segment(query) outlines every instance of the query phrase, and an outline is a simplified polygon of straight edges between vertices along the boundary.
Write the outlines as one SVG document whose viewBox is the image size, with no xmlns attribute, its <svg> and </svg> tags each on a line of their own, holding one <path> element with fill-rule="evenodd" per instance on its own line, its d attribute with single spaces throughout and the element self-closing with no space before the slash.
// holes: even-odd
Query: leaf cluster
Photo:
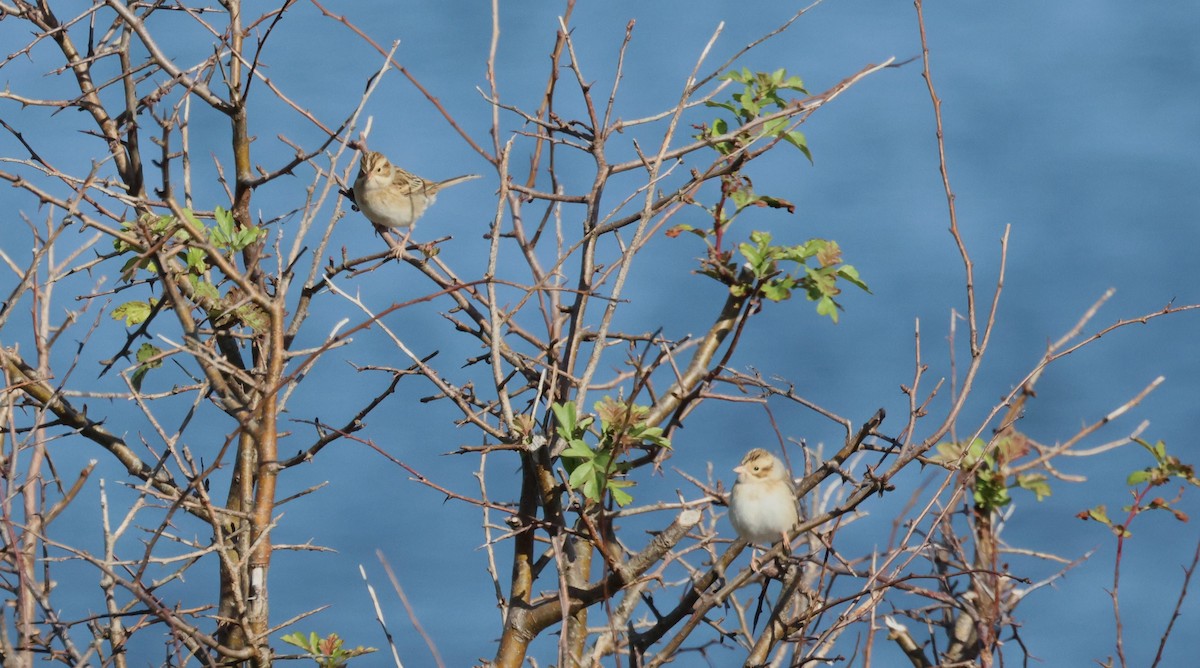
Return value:
<svg viewBox="0 0 1200 668">
<path fill-rule="evenodd" d="M 969 443 L 959 442 L 941 442 L 936 447 L 938 453 L 931 460 L 949 466 L 957 466 L 959 470 L 971 473 L 970 484 L 975 505 L 982 512 L 993 512 L 1006 506 L 1012 501 L 1010 489 L 1019 488 L 1033 493 L 1037 501 L 1041 501 L 1053 493 L 1046 475 L 1037 473 L 1009 475 L 1006 465 L 1023 457 L 1030 452 L 1027 439 L 1018 432 L 1010 430 L 999 437 L 994 447 L 989 448 L 987 442 L 980 438 L 972 439 Z"/>
<path fill-rule="evenodd" d="M 628 491 L 636 483 L 622 478 L 632 467 L 629 461 L 621 458 L 631 449 L 651 450 L 672 447 L 661 428 L 646 424 L 647 407 L 606 398 L 593 404 L 596 415 L 580 415 L 573 401 L 551 404 L 556 423 L 556 433 L 567 444 L 560 456 L 569 476 L 568 482 L 571 488 L 580 491 L 590 503 L 602 503 L 607 493 L 618 506 L 625 506 L 634 500 Z M 597 441 L 595 447 L 588 444 L 589 436 Z M 599 430 L 594 429 L 597 416 L 600 420 Z"/>
<path fill-rule="evenodd" d="M 221 207 L 215 207 L 212 226 L 206 225 L 189 209 L 182 210 L 188 224 L 184 224 L 173 215 L 154 216 L 146 215 L 134 221 L 122 222 L 122 230 L 128 234 L 114 239 L 113 245 L 118 254 L 132 254 L 122 267 L 122 278 L 130 284 L 140 270 L 152 275 L 151 281 L 168 273 L 185 288 L 182 292 L 218 327 L 226 327 L 239 323 L 261 333 L 267 326 L 267 316 L 254 304 L 247 301 L 235 285 L 222 294 L 220 287 L 224 280 L 213 280 L 209 252 L 217 252 L 229 259 L 266 236 L 266 230 L 257 226 L 238 226 L 231 212 Z M 156 311 L 159 301 L 155 296 L 144 300 L 129 300 L 115 307 L 110 314 L 113 319 L 123 321 L 126 327 L 144 325 Z M 137 351 L 138 366 L 131 378 L 134 388 L 139 390 L 147 371 L 160 366 L 163 350 L 146 342 Z M 162 244 L 170 266 L 160 267 L 150 249 L 157 244 Z M 131 237 L 145 239 L 145 246 L 136 245 L 126 240 Z M 200 243 L 196 243 L 193 230 L 201 231 Z"/>
<path fill-rule="evenodd" d="M 738 243 L 737 250 L 745 264 L 739 265 L 732 251 L 722 249 L 722 239 L 738 215 L 750 208 L 784 209 L 793 214 L 796 207 L 792 202 L 756 191 L 750 178 L 741 171 L 741 151 L 759 138 L 768 137 L 786 141 L 800 149 L 811 163 L 812 157 L 803 134 L 791 127 L 794 115 L 787 112 L 763 121 L 764 115 L 788 111 L 793 102 L 786 95 L 787 91 L 808 94 L 801 79 L 781 68 L 772 72 L 753 72 L 744 68 L 726 73 L 721 78 L 741 85 L 728 101 L 708 101 L 707 106 L 731 112 L 739 129 L 731 132 L 729 121 L 719 117 L 701 127 L 697 138 L 709 140 L 716 151 L 726 157 L 731 170 L 721 176 L 721 197 L 711 208 L 701 205 L 712 218 L 713 226 L 707 229 L 687 224 L 676 225 L 666 233 L 670 238 L 688 232 L 704 240 L 707 247 L 699 272 L 728 285 L 732 295 L 780 302 L 791 298 L 794 291 L 801 290 L 809 301 L 816 302 L 817 313 L 837 322 L 841 307 L 835 298 L 842 291 L 837 281 L 843 280 L 870 292 L 855 266 L 841 262 L 841 250 L 836 241 L 818 238 L 794 245 L 773 245 L 771 233 L 752 230 L 748 242 Z"/>
<path fill-rule="evenodd" d="M 299 632 L 295 632 L 281 637 L 284 642 L 298 647 L 307 652 L 320 668 L 342 668 L 347 665 L 349 659 L 366 654 L 376 652 L 376 648 L 360 646 L 352 649 L 343 648 L 344 641 L 335 632 L 322 639 L 313 631 L 307 636 Z"/>
<path fill-rule="evenodd" d="M 1152 444 L 1141 438 L 1132 439 L 1154 458 L 1155 465 L 1129 473 L 1127 483 L 1130 487 L 1145 486 L 1134 492 L 1135 502 L 1121 508 L 1129 516 L 1124 524 L 1115 522 L 1108 517 L 1106 504 L 1100 504 L 1076 514 L 1079 519 L 1095 521 L 1105 525 L 1120 538 L 1127 538 L 1132 535 L 1128 527 L 1134 518 L 1146 511 L 1161 510 L 1169 513 L 1180 522 L 1190 521 L 1188 515 L 1176 507 L 1182 496 L 1182 489 L 1175 499 L 1166 499 L 1160 496 L 1145 500 L 1151 490 L 1167 484 L 1173 480 L 1178 479 L 1194 487 L 1200 487 L 1200 480 L 1196 474 L 1194 466 L 1182 462 L 1178 457 L 1168 454 L 1166 444 L 1160 440 Z"/>
<path fill-rule="evenodd" d="M 751 72 L 747 67 L 739 71 L 730 71 L 720 78 L 741 84 L 741 88 L 727 101 L 708 101 L 705 106 L 727 110 L 734 115 L 736 127 L 742 128 L 754 122 L 766 113 L 786 110 L 790 102 L 783 94 L 786 90 L 807 94 L 801 79 L 796 76 L 789 76 L 784 68 L 769 72 Z M 753 131 L 737 131 L 732 139 L 716 139 L 730 133 L 730 123 L 721 117 L 715 118 L 710 125 L 701 127 L 697 138 L 713 140 L 713 147 L 723 155 L 730 155 L 761 137 L 778 138 L 791 144 L 801 151 L 811 162 L 812 158 L 804 133 L 790 128 L 791 118 L 784 116 L 764 122 Z"/>
</svg>

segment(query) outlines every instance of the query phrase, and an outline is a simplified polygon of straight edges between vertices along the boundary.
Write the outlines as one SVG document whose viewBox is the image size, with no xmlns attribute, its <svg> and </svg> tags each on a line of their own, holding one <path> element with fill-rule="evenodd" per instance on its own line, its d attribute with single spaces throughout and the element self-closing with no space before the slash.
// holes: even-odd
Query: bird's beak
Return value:
<svg viewBox="0 0 1200 668">
<path fill-rule="evenodd" d="M 735 467 L 732 469 L 735 473 L 742 474 L 746 472 L 744 466 L 738 465 L 740 466 Z"/>
</svg>

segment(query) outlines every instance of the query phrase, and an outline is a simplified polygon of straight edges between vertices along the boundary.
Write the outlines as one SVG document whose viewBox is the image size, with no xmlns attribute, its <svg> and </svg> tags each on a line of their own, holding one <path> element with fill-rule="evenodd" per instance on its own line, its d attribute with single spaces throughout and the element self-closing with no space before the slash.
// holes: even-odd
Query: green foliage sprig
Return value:
<svg viewBox="0 0 1200 668">
<path fill-rule="evenodd" d="M 752 72 L 746 67 L 739 71 L 730 71 L 719 78 L 741 84 L 741 88 L 726 102 L 708 101 L 705 106 L 727 110 L 734 115 L 738 128 L 744 128 L 767 113 L 786 110 L 790 102 L 783 94 L 787 90 L 808 95 L 801 79 L 796 76 L 789 76 L 784 68 L 771 72 Z M 757 135 L 749 130 L 735 132 L 733 139 L 719 140 L 715 138 L 730 134 L 730 124 L 718 116 L 710 125 L 701 127 L 698 138 L 714 139 L 714 148 L 723 155 L 729 155 L 753 142 L 756 138 L 769 137 L 782 139 L 799 149 L 811 162 L 812 158 L 804 134 L 797 130 L 788 128 L 792 121 L 790 117 L 785 116 L 767 121 L 757 128 Z"/>
<path fill-rule="evenodd" d="M 762 297 L 775 302 L 780 302 L 791 298 L 793 289 L 802 289 L 809 301 L 816 301 L 818 314 L 830 317 L 836 324 L 840 307 L 834 297 L 842 292 L 838 284 L 839 278 L 869 293 L 868 286 L 861 279 L 856 267 L 841 262 L 841 249 L 835 240 L 812 239 L 802 244 L 787 246 L 773 245 L 770 233 L 756 231 L 751 233 L 749 243 L 739 244 L 739 251 L 746 261 L 744 265 L 754 283 L 736 282 L 731 285 L 731 293 L 745 295 L 755 288 Z M 815 260 L 815 266 L 808 266 L 809 259 Z M 790 269 L 783 269 L 784 265 L 792 265 Z"/>
<path fill-rule="evenodd" d="M 1122 508 L 1126 515 L 1125 522 L 1115 522 L 1109 517 L 1105 503 L 1097 505 L 1076 514 L 1079 519 L 1095 521 L 1106 526 L 1121 539 L 1132 536 L 1128 527 L 1137 516 L 1145 512 L 1157 510 L 1167 512 L 1180 522 L 1190 521 L 1188 515 L 1176 507 L 1182 496 L 1184 488 L 1171 500 L 1159 496 L 1148 498 L 1152 490 L 1167 484 L 1174 480 L 1180 480 L 1194 487 L 1200 487 L 1200 481 L 1193 466 L 1182 462 L 1178 457 L 1167 453 L 1166 444 L 1161 440 L 1152 444 L 1141 438 L 1132 439 L 1153 457 L 1154 465 L 1129 473 L 1126 483 L 1135 489 L 1131 491 L 1134 502 Z"/>
<path fill-rule="evenodd" d="M 784 199 L 757 192 L 750 178 L 742 172 L 742 150 L 759 139 L 767 137 L 785 141 L 799 149 L 811 163 L 812 157 L 805 136 L 793 127 L 793 115 L 784 113 L 763 122 L 764 116 L 787 111 L 793 103 L 785 93 L 792 92 L 808 94 L 800 77 L 789 76 L 785 69 L 754 73 L 745 68 L 722 75 L 723 79 L 741 84 L 728 101 L 709 101 L 706 105 L 732 112 L 734 125 L 720 117 L 699 128 L 698 138 L 709 140 L 716 151 L 725 157 L 730 169 L 721 176 L 721 198 L 711 207 L 702 206 L 713 221 L 711 229 L 681 223 L 668 230 L 667 235 L 673 238 L 687 232 L 704 240 L 707 249 L 698 272 L 728 285 L 732 294 L 781 302 L 791 298 L 795 290 L 801 290 L 809 300 L 815 302 L 818 314 L 837 322 L 841 307 L 835 298 L 841 291 L 839 279 L 870 292 L 855 266 L 841 262 L 841 250 L 836 241 L 816 238 L 795 246 L 772 244 L 772 235 L 763 231 L 751 231 L 748 241 L 737 244 L 738 260 L 732 250 L 723 249 L 724 236 L 737 217 L 750 208 L 784 209 L 793 214 L 796 205 Z"/>
<path fill-rule="evenodd" d="M 284 642 L 298 647 L 307 652 L 320 668 L 342 668 L 347 665 L 349 659 L 369 653 L 377 652 L 377 648 L 360 646 L 352 649 L 343 648 L 344 641 L 334 632 L 322 639 L 313 631 L 307 636 L 299 632 L 295 632 L 281 637 Z"/>
<path fill-rule="evenodd" d="M 1008 474 L 1006 465 L 1027 455 L 1030 451 L 1026 437 L 1018 432 L 1010 430 L 999 437 L 994 447 L 989 448 L 986 441 L 977 437 L 968 443 L 958 442 L 943 442 L 936 446 L 938 453 L 931 460 L 950 466 L 957 465 L 958 469 L 971 474 L 970 483 L 976 507 L 983 512 L 993 512 L 1006 506 L 1012 501 L 1010 490 L 1016 487 L 1033 493 L 1039 502 L 1053 493 L 1046 475 L 1038 473 L 1020 474 L 1014 477 Z"/>
<path fill-rule="evenodd" d="M 556 421 L 556 432 L 567 444 L 560 457 L 568 473 L 570 487 L 579 491 L 592 503 L 602 503 L 607 493 L 618 506 L 625 506 L 634 500 L 628 490 L 636 484 L 621 477 L 630 470 L 630 464 L 621 457 L 632 448 L 647 449 L 672 447 L 661 428 L 645 424 L 648 407 L 614 400 L 607 396 L 593 407 L 601 421 L 598 433 L 594 428 L 596 417 L 591 415 L 579 415 L 574 401 L 550 405 Z M 589 435 L 597 440 L 595 448 L 588 444 Z"/>
<path fill-rule="evenodd" d="M 122 223 L 122 229 L 136 236 L 148 236 L 152 239 L 171 238 L 163 250 L 180 263 L 174 275 L 186 289 L 185 294 L 217 327 L 229 327 L 236 323 L 247 326 L 257 332 L 265 331 L 268 325 L 266 314 L 254 304 L 245 300 L 237 286 L 233 286 L 222 295 L 220 287 L 225 281 L 212 279 L 207 248 L 214 248 L 228 259 L 265 237 L 266 230 L 257 226 L 239 227 L 230 211 L 217 206 L 214 211 L 214 223 L 208 227 L 188 209 L 182 210 L 189 224 L 184 226 L 174 215 L 146 216 Z M 128 284 L 141 270 L 157 276 L 161 269 L 144 249 L 117 237 L 112 243 L 119 254 L 133 254 L 122 267 L 122 277 Z M 113 319 L 124 321 L 126 328 L 144 324 L 155 311 L 158 299 L 152 297 L 146 300 L 130 300 L 115 307 L 110 314 Z M 138 365 L 132 378 L 135 389 L 139 389 L 148 371 L 161 365 L 160 357 L 164 350 L 146 342 L 137 350 Z M 193 244 L 193 235 L 189 230 L 204 230 L 205 246 Z"/>
</svg>

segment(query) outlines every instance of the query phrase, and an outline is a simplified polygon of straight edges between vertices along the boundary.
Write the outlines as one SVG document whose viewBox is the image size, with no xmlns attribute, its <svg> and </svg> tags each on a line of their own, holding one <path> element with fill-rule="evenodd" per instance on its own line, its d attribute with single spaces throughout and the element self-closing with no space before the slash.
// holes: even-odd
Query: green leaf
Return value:
<svg viewBox="0 0 1200 668">
<path fill-rule="evenodd" d="M 236 250 L 241 250 L 251 245 L 266 235 L 266 230 L 260 227 L 253 226 L 244 229 L 239 232 L 236 238 Z"/>
<path fill-rule="evenodd" d="M 1105 505 L 1099 505 L 1093 508 L 1088 509 L 1087 513 L 1090 518 L 1103 524 L 1111 526 L 1111 522 L 1107 515 Z"/>
<path fill-rule="evenodd" d="M 594 502 L 598 503 L 602 501 L 602 492 L 600 482 L 603 478 L 594 474 L 588 476 L 583 480 L 581 491 L 586 498 Z"/>
<path fill-rule="evenodd" d="M 739 251 L 746 259 L 756 273 L 758 273 L 758 268 L 764 264 L 764 257 L 759 248 L 753 245 L 746 243 L 741 243 L 739 246 Z"/>
<path fill-rule="evenodd" d="M 757 199 L 760 206 L 764 205 L 771 208 L 784 209 L 793 214 L 795 210 L 795 206 L 792 202 L 783 199 L 765 195 L 759 195 Z"/>
<path fill-rule="evenodd" d="M 203 249 L 194 247 L 189 247 L 186 252 L 185 257 L 185 262 L 190 272 L 194 274 L 201 274 L 208 270 L 207 259 L 206 253 Z"/>
<path fill-rule="evenodd" d="M 1018 486 L 1034 493 L 1037 501 L 1041 501 L 1045 498 L 1051 495 L 1052 491 L 1047 481 L 1047 476 L 1040 474 L 1025 474 L 1017 476 L 1017 482 Z"/>
<path fill-rule="evenodd" d="M 295 632 L 281 637 L 281 640 L 305 650 L 311 653 L 316 653 L 318 649 L 319 638 L 315 632 L 310 633 L 310 635 L 307 639 L 301 632 Z"/>
<path fill-rule="evenodd" d="M 144 301 L 131 301 L 120 305 L 113 309 L 110 315 L 114 320 L 120 320 L 124 319 L 127 327 L 140 324 L 148 318 L 157 300 L 152 299 L 148 302 Z"/>
<path fill-rule="evenodd" d="M 190 276 L 195 296 L 196 302 L 217 302 L 220 298 L 220 294 L 216 287 L 201 277 L 197 276 Z"/>
<path fill-rule="evenodd" d="M 664 430 L 659 427 L 650 427 L 642 426 L 630 430 L 630 436 L 645 442 L 668 449 L 672 447 L 669 439 L 662 436 Z"/>
<path fill-rule="evenodd" d="M 742 209 L 754 204 L 758 201 L 758 198 L 750 188 L 740 188 L 729 193 L 737 209 Z"/>
<path fill-rule="evenodd" d="M 753 243 L 764 248 L 770 246 L 773 236 L 768 232 L 760 230 L 755 230 L 750 233 L 750 238 Z"/>
<path fill-rule="evenodd" d="M 140 392 L 143 380 L 147 373 L 152 369 L 158 368 L 162 366 L 162 359 L 155 359 L 164 352 L 162 349 L 149 343 L 143 343 L 139 348 L 136 354 L 136 358 L 139 363 L 131 378 L 131 383 L 135 390 Z"/>
<path fill-rule="evenodd" d="M 739 73 L 732 71 L 724 73 L 718 78 L 722 80 L 740 81 L 740 77 Z"/>
<path fill-rule="evenodd" d="M 236 309 L 237 318 L 243 324 L 252 328 L 255 332 L 260 334 L 268 331 L 270 320 L 270 316 L 257 305 L 253 303 L 249 303 L 241 306 Z"/>
<path fill-rule="evenodd" d="M 595 452 L 581 439 L 570 439 L 568 448 L 561 453 L 561 456 L 572 457 L 577 457 L 592 460 L 595 456 Z"/>
<path fill-rule="evenodd" d="M 733 105 L 726 102 L 706 101 L 705 106 L 712 108 L 719 108 L 727 110 L 737 115 L 738 111 Z M 726 130 L 716 130 L 716 123 L 719 122 L 723 123 L 725 122 L 719 119 L 713 122 L 713 132 L 716 134 L 723 134 Z"/>
<path fill-rule="evenodd" d="M 985 451 L 987 447 L 987 443 L 981 438 L 973 438 L 968 447 L 968 457 L 964 462 L 965 465 L 973 466 L 979 461 L 982 456 L 987 462 L 987 457 Z"/>
<path fill-rule="evenodd" d="M 577 411 L 573 401 L 569 401 L 564 404 L 554 403 L 551 404 L 551 409 L 554 414 L 556 423 L 556 431 L 564 439 L 569 440 L 574 437 L 577 427 Z"/>
<path fill-rule="evenodd" d="M 216 229 L 227 238 L 231 237 L 234 231 L 235 223 L 232 212 L 222 207 L 218 206 L 214 208 L 214 217 L 216 224 Z"/>
<path fill-rule="evenodd" d="M 838 276 L 846 280 L 857 287 L 869 293 L 871 293 L 866 283 L 861 280 L 859 273 L 856 268 L 851 265 L 841 265 L 837 271 Z"/>
<path fill-rule="evenodd" d="M 789 281 L 770 281 L 762 287 L 762 293 L 764 297 L 774 302 L 780 302 L 789 299 L 791 295 L 791 285 Z"/>
<path fill-rule="evenodd" d="M 134 271 L 139 268 L 146 268 L 148 263 L 141 257 L 135 255 L 127 260 L 123 265 L 120 272 L 122 276 L 129 276 L 131 280 Z"/>
<path fill-rule="evenodd" d="M 161 366 L 163 360 L 159 359 L 151 360 L 162 353 L 163 350 L 149 343 L 143 343 L 136 354 L 136 358 L 139 363 L 155 368 Z"/>
<path fill-rule="evenodd" d="M 973 496 L 977 506 L 988 511 L 996 510 L 1009 504 L 1011 500 L 1008 490 L 1004 485 L 1001 477 L 996 475 L 989 469 L 980 469 L 977 473 L 976 482 Z"/>
<path fill-rule="evenodd" d="M 811 164 L 814 162 L 813 157 L 808 147 L 805 135 L 796 129 L 787 133 L 783 136 L 784 140 L 793 145 L 802 152 Z"/>
<path fill-rule="evenodd" d="M 833 299 L 826 297 L 822 297 L 818 302 L 816 311 L 820 315 L 830 317 L 832 321 L 836 324 L 839 316 L 837 306 Z"/>
<path fill-rule="evenodd" d="M 949 464 L 957 462 L 963 451 L 962 443 L 948 441 L 938 442 L 935 448 L 939 453 L 931 458 L 933 461 L 944 464 Z"/>
<path fill-rule="evenodd" d="M 757 101 L 752 98 L 748 92 L 747 94 L 743 95 L 743 116 L 749 118 L 747 120 L 755 118 L 760 114 L 761 109 Z"/>
<path fill-rule="evenodd" d="M 763 125 L 763 133 L 768 136 L 775 137 L 779 137 L 785 135 L 784 131 L 790 120 L 786 118 L 779 118 L 768 122 Z"/>
<path fill-rule="evenodd" d="M 1127 484 L 1132 486 L 1143 483 L 1151 479 L 1153 474 L 1150 470 L 1133 471 L 1127 478 Z"/>
<path fill-rule="evenodd" d="M 623 507 L 632 502 L 633 498 L 625 489 L 633 487 L 635 483 L 631 481 L 619 480 L 613 480 L 608 483 L 609 491 L 614 501 L 618 506 Z"/>
<path fill-rule="evenodd" d="M 595 475 L 595 467 L 592 461 L 586 460 L 578 465 L 570 474 L 568 482 L 573 489 L 579 489 L 586 486 L 586 482 L 594 481 Z M 592 495 L 588 495 L 585 489 L 585 495 L 594 500 L 598 500 Z"/>
<path fill-rule="evenodd" d="M 836 279 L 834 274 L 827 270 L 820 269 L 806 268 L 805 272 L 808 283 L 808 290 L 810 299 L 816 300 L 822 298 L 831 298 L 840 292 L 836 285 Z"/>
<path fill-rule="evenodd" d="M 219 206 L 214 208 L 214 216 L 215 224 L 210 230 L 210 239 L 212 243 L 220 248 L 238 252 L 256 242 L 266 234 L 266 230 L 256 226 L 248 226 L 239 230 L 231 212 Z"/>
<path fill-rule="evenodd" d="M 703 239 L 707 237 L 710 231 L 696 228 L 687 224 L 679 224 L 667 230 L 666 235 L 669 238 L 673 238 L 677 237 L 683 233 L 689 233 L 694 235 Z"/>
<path fill-rule="evenodd" d="M 131 377 L 131 384 L 135 391 L 139 392 L 141 391 L 142 383 L 146 375 L 149 371 L 149 367 L 143 366 L 138 366 L 135 370 Z"/>
</svg>

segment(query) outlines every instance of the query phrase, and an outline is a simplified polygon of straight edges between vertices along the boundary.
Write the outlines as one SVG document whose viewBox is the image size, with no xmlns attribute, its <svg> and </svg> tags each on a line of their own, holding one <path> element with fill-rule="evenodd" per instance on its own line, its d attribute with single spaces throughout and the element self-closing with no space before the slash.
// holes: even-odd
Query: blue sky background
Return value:
<svg viewBox="0 0 1200 668">
<path fill-rule="evenodd" d="M 935 83 L 942 99 L 948 157 L 961 226 L 975 262 L 982 303 L 989 300 L 999 265 L 999 239 L 1011 225 L 1007 273 L 994 339 L 960 432 L 970 431 L 1107 288 L 1117 291 L 1086 331 L 1176 305 L 1200 302 L 1195 259 L 1200 240 L 1200 6 L 1190 3 L 1077 2 L 928 3 L 926 14 Z M 949 374 L 946 339 L 953 309 L 963 311 L 962 269 L 950 237 L 937 163 L 933 118 L 919 62 L 873 74 L 804 124 L 815 164 L 782 150 L 751 172 L 756 188 L 797 202 L 795 216 L 771 212 L 752 222 L 793 243 L 815 236 L 836 238 L 874 293 L 847 292 L 840 325 L 818 320 L 807 304 L 770 305 L 754 320 L 732 365 L 781 375 L 812 400 L 858 422 L 886 406 L 885 430 L 899 430 L 906 402 L 898 387 L 912 380 L 913 323 L 920 322 L 928 383 Z M 367 566 L 408 666 L 426 664 L 429 656 L 388 588 L 374 551 L 383 550 L 449 666 L 491 657 L 501 624 L 480 550 L 479 512 L 429 490 L 367 448 L 343 442 L 281 479 L 285 496 L 328 480 L 329 487 L 284 506 L 276 542 L 326 544 L 338 553 L 281 553 L 274 564 L 273 618 L 277 621 L 326 602 L 333 606 L 299 628 L 341 633 L 351 644 L 385 646 L 356 567 Z M 1200 321 L 1188 312 L 1120 330 L 1051 367 L 1018 428 L 1043 443 L 1059 442 L 1128 400 L 1160 374 L 1167 381 L 1138 408 L 1083 443 L 1084 448 L 1117 439 L 1149 419 L 1145 437 L 1162 440 L 1185 461 L 1198 461 L 1194 429 L 1200 414 Z M 1023 643 L 1047 665 L 1084 665 L 1114 653 L 1110 601 L 1115 543 L 1102 528 L 1073 518 L 1084 507 L 1126 504 L 1125 474 L 1147 462 L 1133 445 L 1102 457 L 1063 462 L 1063 471 L 1088 477 L 1085 484 L 1054 483 L 1054 495 L 1040 504 L 1020 493 L 1005 537 L 1013 546 L 1093 557 L 1054 587 L 1034 594 L 1018 609 Z M 703 72 L 786 19 L 798 4 L 580 2 L 571 23 L 582 68 L 600 91 L 611 87 L 617 48 L 629 19 L 636 19 L 616 114 L 633 119 L 671 107 L 717 23 L 726 23 Z M 495 176 L 409 82 L 392 70 L 370 102 L 371 145 L 422 176 L 444 178 L 470 171 L 486 175 L 443 196 L 417 229 L 416 238 L 453 234 L 445 255 L 467 268 L 487 251 L 481 236 L 494 211 Z M 401 39 L 396 58 L 427 86 L 476 141 L 487 146 L 491 107 L 480 97 L 492 21 L 486 3 L 329 3 L 384 46 Z M 788 69 L 818 93 L 871 63 L 920 55 L 915 12 L 909 2 L 829 0 L 740 62 L 751 70 Z M 380 59 L 343 27 L 301 2 L 272 36 L 264 56 L 269 77 L 331 127 L 351 109 Z M 1138 520 L 1123 565 L 1123 608 L 1129 663 L 1148 666 L 1200 531 L 1153 513 Z M 634 269 L 626 322 L 676 335 L 707 328 L 721 287 L 690 272 L 701 249 L 685 239 L 657 239 Z M 473 461 L 440 455 L 479 438 L 451 427 L 448 406 L 415 403 L 433 388 L 406 380 L 385 411 L 372 417 L 363 435 L 452 490 L 474 494 Z M 669 467 L 703 477 L 709 463 L 726 485 L 746 448 L 778 442 L 761 410 L 711 403 L 681 431 L 665 478 L 639 480 L 639 499 L 670 498 L 685 484 Z M 503 100 L 530 110 L 538 106 L 561 2 L 503 3 L 498 71 Z M 319 386 L 292 399 L 292 417 L 339 423 L 358 402 L 349 399 L 387 382 L 328 360 L 320 369 Z M 252 116 L 256 160 L 271 166 L 291 155 L 276 134 L 310 146 L 321 138 L 310 123 L 272 103 L 263 90 Z M 104 148 L 74 133 L 43 130 L 67 122 L 2 101 L 0 115 L 28 134 L 53 161 L 86 164 Z M 443 361 L 479 354 L 470 340 L 449 336 L 438 303 L 406 309 L 387 320 L 419 354 L 440 348 Z M 430 291 L 410 268 L 392 265 L 343 285 L 379 309 Z M 867 519 L 839 535 L 856 555 L 884 546 L 891 514 L 909 490 L 866 504 Z M 774 413 L 785 436 L 833 445 L 842 439 L 836 425 L 796 407 L 777 405 Z M 194 152 L 228 163 L 227 119 L 194 107 Z M 254 203 L 266 219 L 301 205 L 309 173 L 262 188 Z M 1200 652 L 1196 623 L 1200 605 L 1192 596 L 1163 665 L 1184 665 Z M 381 247 L 364 220 L 353 213 L 336 225 L 333 246 L 359 256 Z M 343 359 L 407 365 L 378 329 L 360 334 Z M 40 76 L 58 63 L 44 48 L 12 85 L 53 90 L 70 82 Z M 353 310 L 331 299 L 309 325 L 307 346 Z M 489 468 L 493 495 L 515 487 L 515 463 L 497 455 Z M 29 198 L 4 187 L 0 202 L 16 235 L 16 211 L 38 216 Z M 210 165 L 197 160 L 197 197 L 220 202 Z M 208 55 L 208 42 L 180 40 L 169 45 L 184 62 Z M 579 112 L 572 77 L 564 70 L 561 116 Z M 85 532 L 97 511 L 90 505 L 62 521 Z M 25 36 L 12 20 L 0 26 L 0 41 L 13 45 Z M 903 659 L 879 636 L 877 665 Z M 230 425 L 221 425 L 210 443 L 193 433 L 195 450 L 217 446 Z M 534 646 L 541 664 L 554 660 L 552 637 Z M 18 142 L 0 135 L 0 156 L 21 156 Z M 1013 558 L 1035 580 L 1053 569 Z M 1181 508 L 1200 515 L 1199 490 L 1191 489 Z M 714 666 L 742 660 L 735 650 L 714 653 Z M 119 469 L 101 461 L 113 495 Z M 5 346 L 26 336 L 11 328 L 0 334 Z M 304 447 L 308 433 L 298 424 L 291 447 Z M 182 586 L 204 591 L 212 584 L 195 576 Z M 584 187 L 592 176 L 582 162 L 577 184 Z M 505 129 L 519 129 L 518 118 L 503 115 Z M 941 480 L 932 470 L 908 481 Z M 632 155 L 626 136 L 613 150 Z M 120 341 L 101 332 L 91 343 Z M 702 223 L 696 213 L 676 221 Z"/>
</svg>

